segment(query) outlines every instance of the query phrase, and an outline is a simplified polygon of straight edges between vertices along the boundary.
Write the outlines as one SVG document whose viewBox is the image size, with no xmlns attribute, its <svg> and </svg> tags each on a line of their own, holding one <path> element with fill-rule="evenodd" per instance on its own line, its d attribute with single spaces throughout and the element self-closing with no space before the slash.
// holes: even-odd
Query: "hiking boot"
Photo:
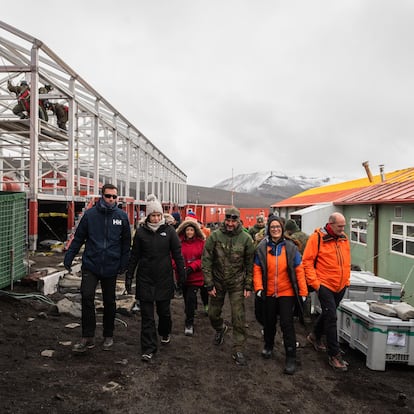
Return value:
<svg viewBox="0 0 414 414">
<path fill-rule="evenodd" d="M 191 325 L 187 326 L 185 326 L 185 328 L 184 332 L 185 336 L 193 336 L 194 332 L 193 326 Z"/>
<path fill-rule="evenodd" d="M 336 355 L 334 356 L 329 356 L 328 361 L 330 366 L 335 370 L 344 372 L 348 370 L 348 364 L 347 362 L 343 360 L 341 352 Z"/>
<path fill-rule="evenodd" d="M 287 356 L 286 358 L 284 372 L 285 374 L 292 375 L 295 373 L 296 369 L 296 360 L 295 356 Z"/>
<path fill-rule="evenodd" d="M 245 366 L 247 363 L 245 358 L 242 352 L 236 352 L 232 354 L 232 358 L 234 359 L 236 364 L 238 365 Z"/>
<path fill-rule="evenodd" d="M 103 350 L 110 350 L 112 347 L 114 343 L 113 338 L 111 337 L 105 337 L 104 339 L 103 346 Z"/>
<path fill-rule="evenodd" d="M 142 353 L 141 359 L 142 361 L 147 362 L 151 362 L 153 357 L 153 353 L 144 353 L 143 355 Z"/>
<path fill-rule="evenodd" d="M 225 324 L 223 324 L 223 326 L 221 330 L 216 332 L 214 339 L 214 341 L 215 345 L 219 345 L 223 344 L 224 340 L 224 337 L 228 329 L 228 326 Z"/>
<path fill-rule="evenodd" d="M 162 336 L 161 341 L 162 344 L 169 344 L 171 340 L 171 336 L 169 334 L 167 335 Z"/>
<path fill-rule="evenodd" d="M 94 339 L 92 338 L 82 338 L 81 341 L 73 346 L 72 351 L 76 353 L 83 353 L 87 351 L 89 349 L 93 349 L 95 346 Z"/>
<path fill-rule="evenodd" d="M 316 337 L 314 333 L 310 333 L 306 338 L 308 342 L 312 345 L 317 352 L 326 352 L 326 347 L 325 345 L 320 338 L 318 340 Z"/>
<path fill-rule="evenodd" d="M 272 355 L 272 350 L 268 348 L 264 348 L 261 353 L 262 357 L 266 359 L 270 359 Z"/>
</svg>

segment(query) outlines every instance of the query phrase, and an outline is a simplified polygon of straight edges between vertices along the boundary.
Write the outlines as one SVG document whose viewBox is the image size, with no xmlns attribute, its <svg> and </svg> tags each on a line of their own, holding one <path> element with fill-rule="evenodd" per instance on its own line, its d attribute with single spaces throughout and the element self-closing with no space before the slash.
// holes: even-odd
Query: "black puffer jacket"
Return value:
<svg viewBox="0 0 414 414">
<path fill-rule="evenodd" d="M 181 244 L 174 227 L 166 224 L 161 225 L 156 232 L 152 231 L 145 223 L 138 228 L 135 234 L 128 267 L 127 278 L 132 278 L 136 269 L 136 298 L 145 301 L 157 301 L 171 299 L 174 295 L 174 285 L 173 267 L 171 258 L 173 258 L 176 264 L 176 269 L 181 281 L 185 280 L 184 262 L 181 251 Z"/>
</svg>

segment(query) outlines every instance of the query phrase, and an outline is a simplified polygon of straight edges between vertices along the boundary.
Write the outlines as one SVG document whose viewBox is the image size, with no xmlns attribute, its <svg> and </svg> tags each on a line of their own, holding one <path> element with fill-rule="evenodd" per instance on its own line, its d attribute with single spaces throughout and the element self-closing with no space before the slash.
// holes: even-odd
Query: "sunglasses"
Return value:
<svg viewBox="0 0 414 414">
<path fill-rule="evenodd" d="M 225 217 L 225 219 L 230 220 L 230 219 L 233 220 L 238 220 L 239 218 L 240 217 L 236 215 L 226 214 Z"/>
<path fill-rule="evenodd" d="M 109 194 L 104 194 L 104 197 L 110 199 L 110 198 L 117 199 L 118 196 L 117 195 Z"/>
</svg>

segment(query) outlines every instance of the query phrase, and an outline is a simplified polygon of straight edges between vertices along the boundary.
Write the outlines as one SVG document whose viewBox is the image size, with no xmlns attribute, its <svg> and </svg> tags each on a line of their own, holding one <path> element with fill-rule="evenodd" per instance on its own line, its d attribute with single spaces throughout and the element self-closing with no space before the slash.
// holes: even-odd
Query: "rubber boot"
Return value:
<svg viewBox="0 0 414 414">
<path fill-rule="evenodd" d="M 296 355 L 295 350 L 290 349 L 286 349 L 286 356 L 284 373 L 289 375 L 293 375 L 295 373 L 296 369 Z"/>
</svg>

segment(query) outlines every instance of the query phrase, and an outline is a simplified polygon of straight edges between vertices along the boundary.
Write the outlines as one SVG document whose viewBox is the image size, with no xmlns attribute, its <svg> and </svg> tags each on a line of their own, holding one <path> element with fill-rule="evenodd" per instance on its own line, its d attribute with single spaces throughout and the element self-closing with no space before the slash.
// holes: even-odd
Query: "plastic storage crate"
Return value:
<svg viewBox="0 0 414 414">
<path fill-rule="evenodd" d="M 373 370 L 384 371 L 386 366 L 386 362 L 392 362 L 405 363 L 409 365 L 414 365 L 414 319 L 407 321 L 403 321 L 399 318 L 386 316 L 371 312 L 369 312 L 369 304 L 366 302 L 357 302 L 344 299 L 341 303 L 337 311 L 338 321 L 337 325 L 338 333 L 338 338 L 340 342 L 346 341 L 352 349 L 356 349 L 362 352 L 366 355 L 366 366 Z"/>
<path fill-rule="evenodd" d="M 345 294 L 344 298 L 353 301 L 360 301 L 364 302 L 368 300 L 372 300 L 387 303 L 397 302 L 401 300 L 401 283 L 397 282 L 392 282 L 386 279 L 376 276 L 372 273 L 366 272 L 351 271 L 350 284 Z"/>
<path fill-rule="evenodd" d="M 345 292 L 344 299 L 348 299 L 352 301 L 359 301 L 364 302 L 368 300 L 373 300 L 385 303 L 397 302 L 401 300 L 401 283 L 397 282 L 392 282 L 386 279 L 376 276 L 369 272 L 355 271 L 351 271 L 350 280 L 350 285 Z M 317 296 L 314 292 L 311 296 L 311 308 L 313 313 L 320 313 L 321 311 L 320 304 Z"/>
</svg>

